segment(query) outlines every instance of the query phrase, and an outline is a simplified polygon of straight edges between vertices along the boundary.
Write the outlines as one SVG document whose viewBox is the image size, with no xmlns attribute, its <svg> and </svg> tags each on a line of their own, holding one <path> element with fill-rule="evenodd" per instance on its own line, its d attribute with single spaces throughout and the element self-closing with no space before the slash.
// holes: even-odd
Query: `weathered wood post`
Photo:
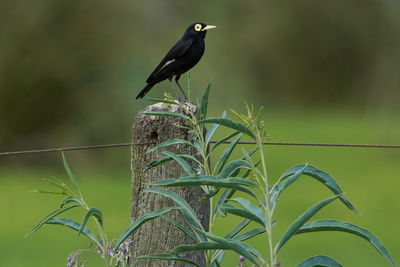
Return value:
<svg viewBox="0 0 400 267">
<path fill-rule="evenodd" d="M 140 193 L 147 187 L 145 183 L 157 181 L 168 178 L 178 178 L 185 173 L 180 166 L 173 161 L 168 162 L 160 166 L 155 167 L 143 175 L 143 170 L 155 160 L 164 156 L 161 150 L 146 154 L 147 150 L 153 145 L 138 145 L 132 147 L 132 152 L 131 166 L 132 172 L 132 197 L 131 220 L 133 221 L 152 211 L 167 207 L 173 206 L 173 202 L 169 199 L 165 197 L 151 193 Z M 193 244 L 193 242 L 189 237 L 162 218 L 157 218 L 144 224 L 141 228 L 132 235 L 131 239 L 133 242 L 129 255 L 130 255 L 129 266 L 185 266 L 182 262 L 151 260 L 141 260 L 135 258 L 141 255 L 166 253 L 173 248 L 179 245 L 186 244 Z M 133 124 L 132 131 L 134 143 L 141 142 L 153 142 L 160 143 L 175 138 L 179 138 L 188 140 L 190 137 L 186 130 L 177 127 L 177 125 L 183 125 L 184 120 L 180 118 L 162 116 L 144 115 L 143 112 L 166 111 L 183 113 L 182 109 L 175 105 L 170 105 L 162 103 L 158 103 L 147 107 L 139 112 Z M 204 194 L 200 187 L 180 187 L 176 188 L 167 188 L 183 197 L 192 207 L 200 219 L 205 229 L 208 229 L 209 205 L 207 201 L 200 201 Z M 190 154 L 196 156 L 196 151 L 191 147 L 184 145 L 177 145 L 166 148 L 177 154 Z M 188 258 L 200 264 L 200 266 L 205 266 L 205 259 L 202 251 L 185 255 Z M 170 218 L 184 225 L 186 225 L 182 216 L 178 211 L 173 211 L 165 215 Z M 197 111 L 197 106 L 181 100 L 181 103 L 189 107 L 194 111 Z"/>
</svg>

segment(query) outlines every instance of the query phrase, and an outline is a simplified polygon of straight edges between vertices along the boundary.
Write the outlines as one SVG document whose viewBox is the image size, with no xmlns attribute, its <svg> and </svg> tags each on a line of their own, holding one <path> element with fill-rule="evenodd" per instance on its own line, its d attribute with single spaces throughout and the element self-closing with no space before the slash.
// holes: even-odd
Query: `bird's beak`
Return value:
<svg viewBox="0 0 400 267">
<path fill-rule="evenodd" d="M 216 28 L 216 26 L 211 25 L 207 25 L 200 31 L 204 31 Z"/>
</svg>

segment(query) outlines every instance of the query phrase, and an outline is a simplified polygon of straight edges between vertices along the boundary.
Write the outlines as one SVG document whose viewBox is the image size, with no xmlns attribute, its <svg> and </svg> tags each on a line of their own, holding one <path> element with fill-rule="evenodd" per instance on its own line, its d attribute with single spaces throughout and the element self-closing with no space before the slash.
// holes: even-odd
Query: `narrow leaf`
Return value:
<svg viewBox="0 0 400 267">
<path fill-rule="evenodd" d="M 249 231 L 234 238 L 236 240 L 244 241 L 249 239 L 253 237 L 263 233 L 267 231 L 266 230 L 264 227 L 260 227 Z"/>
<path fill-rule="evenodd" d="M 278 243 L 275 248 L 275 253 L 278 253 L 279 251 L 286 242 L 295 234 L 296 234 L 299 229 L 314 215 L 322 208 L 330 203 L 340 196 L 341 195 L 337 195 L 330 197 L 323 200 L 313 206 L 305 212 L 298 217 L 289 227 L 283 235 Z"/>
<path fill-rule="evenodd" d="M 32 190 L 29 192 L 34 193 L 50 194 L 63 195 L 68 195 L 64 192 L 55 191 L 39 190 Z"/>
<path fill-rule="evenodd" d="M 219 124 L 212 124 L 212 125 L 208 131 L 207 132 L 205 138 L 205 145 L 207 146 L 211 140 L 211 139 L 218 128 L 219 126 Z M 225 118 L 226 116 L 226 112 L 224 111 L 221 116 L 221 118 Z"/>
<path fill-rule="evenodd" d="M 235 131 L 225 137 L 217 141 L 213 146 L 211 150 L 212 151 L 217 148 L 217 147 L 230 139 L 240 133 L 239 131 Z"/>
<path fill-rule="evenodd" d="M 224 204 L 220 206 L 220 211 L 229 213 L 245 218 L 249 219 L 252 221 L 256 222 L 265 227 L 265 223 L 264 220 L 263 220 L 253 213 L 245 209 L 233 207 L 235 206 L 228 204 Z"/>
<path fill-rule="evenodd" d="M 240 223 L 229 233 L 224 237 L 227 239 L 231 239 L 235 237 L 238 233 L 248 225 L 251 221 L 250 219 L 245 219 Z"/>
<path fill-rule="evenodd" d="M 218 173 L 218 177 L 224 178 L 230 176 L 234 173 L 241 168 L 250 168 L 250 164 L 246 161 L 242 160 L 234 160 L 225 165 L 224 168 Z"/>
<path fill-rule="evenodd" d="M 150 183 L 147 185 L 156 186 L 169 186 L 167 187 L 176 186 L 191 186 L 206 185 L 219 187 L 230 188 L 238 190 L 243 191 L 243 186 L 254 186 L 257 184 L 252 181 L 247 179 L 233 177 L 221 178 L 214 176 L 185 176 L 176 180 L 174 179 L 166 179 L 156 182 Z M 246 193 L 250 191 L 246 188 Z"/>
<path fill-rule="evenodd" d="M 217 216 L 220 212 L 220 206 L 226 202 L 228 194 L 231 189 L 225 189 L 224 191 L 219 198 L 217 204 L 214 209 L 213 214 L 213 220 L 214 222 Z"/>
<path fill-rule="evenodd" d="M 211 82 L 209 82 L 203 95 L 201 101 L 200 106 L 198 112 L 198 117 L 197 115 L 198 120 L 201 120 L 206 118 L 207 113 L 208 101 L 209 93 L 211 85 Z"/>
<path fill-rule="evenodd" d="M 132 223 L 121 235 L 115 243 L 114 252 L 116 252 L 122 243 L 132 234 L 144 223 L 148 221 L 156 218 L 160 216 L 173 210 L 179 209 L 176 207 L 168 207 L 170 208 L 166 208 L 151 212 L 143 216 Z"/>
<path fill-rule="evenodd" d="M 223 118 L 207 118 L 209 119 L 205 119 L 198 122 L 201 123 L 217 123 L 227 127 L 238 131 L 248 135 L 249 136 L 254 139 L 256 139 L 254 135 L 250 129 L 243 124 L 241 123 L 235 122 L 229 119 Z"/>
<path fill-rule="evenodd" d="M 82 196 L 78 183 L 73 174 L 69 166 L 65 156 L 64 152 L 62 152 L 62 155 L 64 167 L 66 171 L 78 194 L 82 199 Z"/>
<path fill-rule="evenodd" d="M 73 220 L 69 218 L 53 218 L 46 222 L 46 224 L 48 224 L 59 225 L 68 227 L 76 231 L 79 231 L 81 227 L 81 225 Z M 90 231 L 87 227 L 84 227 L 81 232 L 81 233 L 85 235 L 91 239 L 97 244 L 100 245 L 100 244 L 96 237 L 94 233 Z"/>
<path fill-rule="evenodd" d="M 91 216 L 95 217 L 99 222 L 101 226 L 103 225 L 103 221 L 102 212 L 98 209 L 94 207 L 93 207 L 89 209 L 85 215 L 82 221 L 80 231 L 79 229 L 78 235 L 79 237 L 79 235 L 85 226 L 86 226 L 87 222 Z"/>
<path fill-rule="evenodd" d="M 229 249 L 232 250 L 248 259 L 252 262 L 258 266 L 259 266 L 256 260 L 253 255 L 257 255 L 257 257 L 261 257 L 260 253 L 251 247 L 244 243 L 240 241 L 231 239 L 227 239 L 213 235 L 213 234 L 206 232 L 208 233 L 205 233 L 208 238 L 216 242 L 225 246 Z"/>
<path fill-rule="evenodd" d="M 394 266 L 396 265 L 391 257 L 389 253 L 378 238 L 371 232 L 356 225 L 350 223 L 334 220 L 319 220 L 304 225 L 295 233 L 298 234 L 321 231 L 339 231 L 348 233 L 356 235 L 366 240 L 382 255 Z"/>
<path fill-rule="evenodd" d="M 145 173 L 152 168 L 156 167 L 157 166 L 161 165 L 169 161 L 173 160 L 172 157 L 168 156 L 166 156 L 158 159 L 149 164 L 143 172 L 144 173 Z M 184 159 L 188 159 L 193 161 L 200 165 L 201 163 L 193 156 L 186 154 L 178 154 L 178 156 Z"/>
<path fill-rule="evenodd" d="M 64 191 L 70 191 L 67 186 L 66 184 L 61 181 L 57 180 L 53 178 L 43 178 L 42 180 L 55 186 L 63 190 Z"/>
<path fill-rule="evenodd" d="M 166 254 L 148 254 L 150 255 L 146 255 L 137 257 L 139 259 L 151 259 L 166 260 L 183 262 L 196 266 L 200 267 L 198 264 L 186 258 L 174 255 Z"/>
<path fill-rule="evenodd" d="M 219 172 L 220 172 L 222 168 L 223 168 L 230 156 L 233 150 L 236 146 L 237 144 L 240 140 L 243 135 L 241 132 L 230 144 L 229 144 L 220 156 L 217 161 L 214 167 L 213 173 L 215 173 L 215 172 L 219 166 Z"/>
<path fill-rule="evenodd" d="M 201 200 L 203 201 L 211 198 L 212 197 L 213 197 L 219 192 L 220 188 L 212 187 L 210 187 Z"/>
<path fill-rule="evenodd" d="M 166 116 L 182 118 L 182 119 L 189 120 L 190 118 L 188 116 L 181 113 L 169 112 L 144 112 L 141 114 L 149 115 L 162 116 Z"/>
<path fill-rule="evenodd" d="M 167 190 L 153 188 L 149 188 L 142 191 L 145 192 L 159 194 L 169 198 L 173 200 L 175 204 L 182 208 L 192 220 L 191 224 L 188 222 L 192 228 L 198 228 L 202 229 L 203 227 L 195 212 L 187 202 L 181 197 L 175 193 Z M 192 224 L 195 223 L 195 225 Z"/>
<path fill-rule="evenodd" d="M 278 183 L 284 179 L 295 173 L 306 166 L 305 171 L 304 169 L 304 174 L 314 178 L 323 184 L 331 190 L 334 194 L 339 195 L 337 194 L 342 194 L 343 192 L 339 186 L 334 178 L 325 172 L 317 169 L 317 168 L 311 166 L 303 165 L 298 165 L 293 167 L 287 171 L 279 178 Z M 350 202 L 345 196 L 341 195 L 340 200 L 351 210 L 357 214 L 359 214 L 358 213 L 354 207 Z"/>
<path fill-rule="evenodd" d="M 307 166 L 305 165 L 304 167 L 298 170 L 293 174 L 286 180 L 280 184 L 273 188 L 271 195 L 270 206 L 271 210 L 274 210 L 276 202 L 279 198 L 280 194 L 291 184 L 295 182 L 304 172 L 304 171 Z"/>
<path fill-rule="evenodd" d="M 297 267 L 342 267 L 344 266 L 332 258 L 322 255 L 316 255 L 305 260 L 296 266 Z"/>
<path fill-rule="evenodd" d="M 80 206 L 78 205 L 71 205 L 73 206 L 69 206 L 58 209 L 55 211 L 51 213 L 41 220 L 29 233 L 24 236 L 27 237 L 34 233 L 47 222 L 51 219 L 60 214 L 68 210 Z"/>
<path fill-rule="evenodd" d="M 176 247 L 169 252 L 170 254 L 177 255 L 183 253 L 194 251 L 203 251 L 219 249 L 229 249 L 229 247 L 223 244 L 221 244 L 216 242 L 206 241 L 202 241 L 204 242 L 200 242 L 193 245 L 183 245 Z"/>
<path fill-rule="evenodd" d="M 198 242 L 200 242 L 200 240 L 188 229 L 186 227 L 179 223 L 165 216 L 161 215 L 159 216 L 172 224 L 177 228 L 183 232 L 190 237 L 193 241 Z"/>
<path fill-rule="evenodd" d="M 165 152 L 162 153 L 170 157 L 178 163 L 183 169 L 186 173 L 188 175 L 195 175 L 195 173 L 188 163 L 181 157 L 178 155 L 174 153 L 165 151 Z"/>
<path fill-rule="evenodd" d="M 71 196 L 67 198 L 61 203 L 60 208 L 63 208 L 66 204 L 71 203 L 76 203 L 83 207 L 84 207 L 84 203 L 79 199 L 78 199 L 75 197 Z"/>
<path fill-rule="evenodd" d="M 169 140 L 165 142 L 159 144 L 149 149 L 146 153 L 149 153 L 154 151 L 160 148 L 161 148 L 173 145 L 182 144 L 183 144 L 194 147 L 194 145 L 190 142 L 186 140 L 177 138 L 176 138 Z"/>
</svg>

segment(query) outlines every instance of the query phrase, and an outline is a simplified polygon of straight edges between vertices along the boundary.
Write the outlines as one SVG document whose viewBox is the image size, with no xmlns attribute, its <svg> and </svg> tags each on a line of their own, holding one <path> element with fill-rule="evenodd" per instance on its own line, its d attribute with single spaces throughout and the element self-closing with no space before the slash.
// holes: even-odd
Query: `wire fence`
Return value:
<svg viewBox="0 0 400 267">
<path fill-rule="evenodd" d="M 0 152 L 0 156 L 20 155 L 24 154 L 45 153 L 53 152 L 72 151 L 80 150 L 99 149 L 104 149 L 122 147 L 129 147 L 139 145 L 153 145 L 157 142 L 141 142 L 139 143 L 125 143 L 113 144 L 95 145 L 91 145 L 68 147 L 42 149 L 28 150 L 18 151 L 4 152 Z M 313 143 L 291 142 L 263 142 L 264 145 L 290 146 L 299 146 L 322 147 L 336 147 L 359 148 L 392 148 L 390 149 L 400 148 L 400 145 L 392 145 L 370 144 L 351 144 L 329 143 Z M 255 142 L 242 141 L 237 143 L 247 145 L 256 144 Z M 225 140 L 224 144 L 230 144 L 231 142 Z M 216 141 L 209 141 L 212 143 L 216 143 Z"/>
</svg>

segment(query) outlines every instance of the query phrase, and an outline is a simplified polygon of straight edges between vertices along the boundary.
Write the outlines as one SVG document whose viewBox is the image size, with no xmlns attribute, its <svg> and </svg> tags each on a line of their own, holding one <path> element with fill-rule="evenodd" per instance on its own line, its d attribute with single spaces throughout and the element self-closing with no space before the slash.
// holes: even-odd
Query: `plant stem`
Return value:
<svg viewBox="0 0 400 267">
<path fill-rule="evenodd" d="M 270 208 L 270 197 L 269 184 L 267 171 L 265 159 L 261 134 L 259 129 L 257 127 L 257 144 L 260 150 L 260 155 L 263 168 L 263 177 L 265 184 L 264 196 L 266 204 L 264 207 L 267 223 L 266 229 L 268 236 L 268 240 L 270 259 L 270 263 L 271 267 L 272 267 L 275 261 L 275 258 L 273 245 L 272 224 L 272 214 Z"/>
</svg>

